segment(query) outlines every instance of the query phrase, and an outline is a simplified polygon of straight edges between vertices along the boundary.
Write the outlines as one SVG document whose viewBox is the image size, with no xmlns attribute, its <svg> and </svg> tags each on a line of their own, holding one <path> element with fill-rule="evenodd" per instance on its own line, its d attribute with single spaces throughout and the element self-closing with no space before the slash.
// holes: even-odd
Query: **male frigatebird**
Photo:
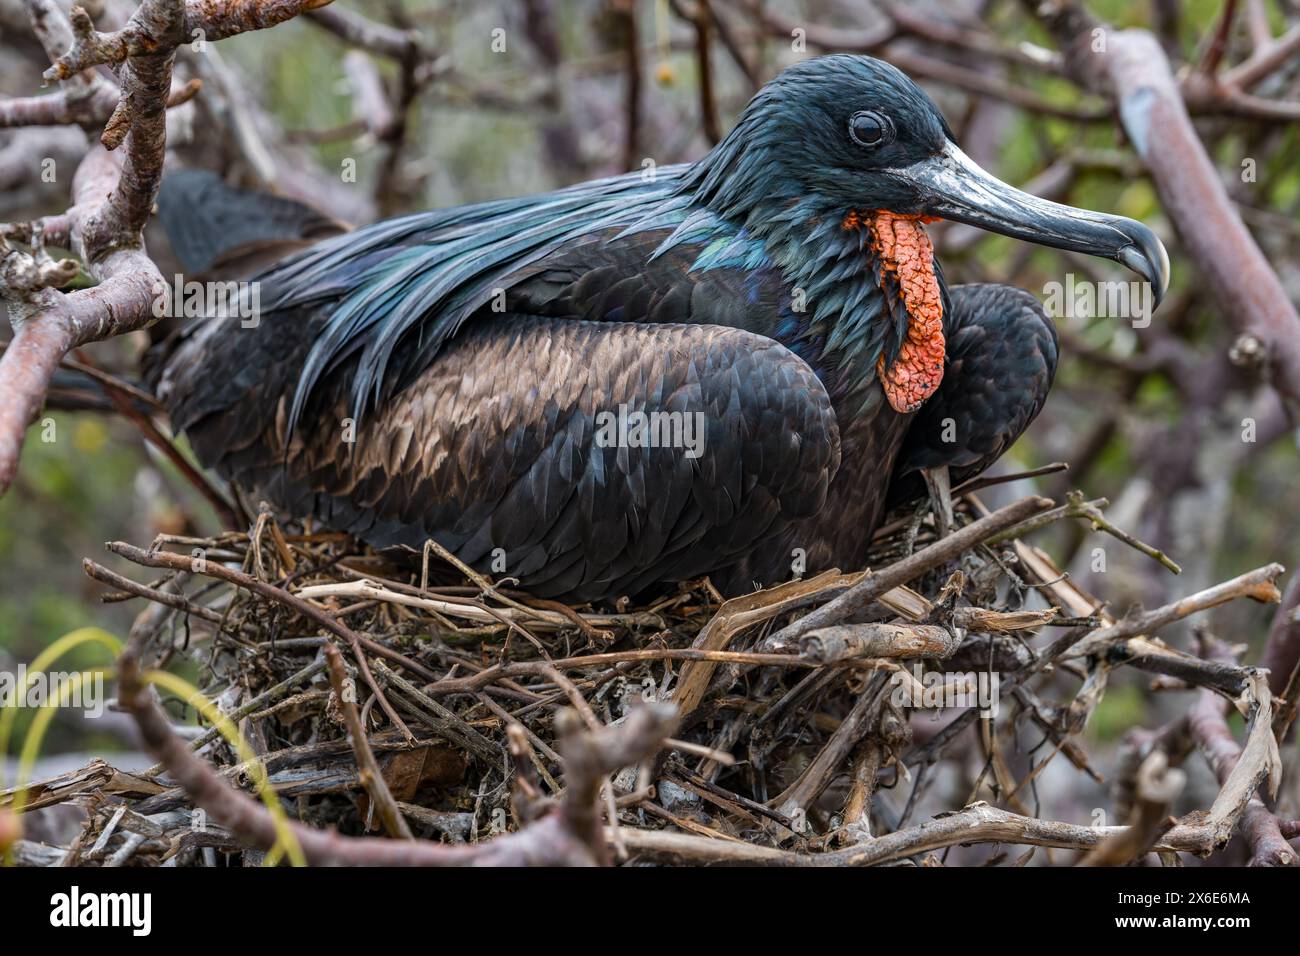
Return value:
<svg viewBox="0 0 1300 956">
<path fill-rule="evenodd" d="M 355 534 L 373 546 L 421 548 L 430 537 L 472 566 L 513 578 L 538 595 L 586 602 L 706 575 L 728 595 L 788 579 L 793 569 L 860 568 L 890 492 L 918 469 L 950 466 L 957 481 L 988 467 L 1041 409 L 1057 365 L 1056 331 L 1032 294 L 996 284 L 946 288 L 922 224 L 937 217 L 1125 263 L 1162 294 L 1168 283 L 1168 256 L 1152 232 L 1138 222 L 1047 202 L 1002 184 L 964 156 L 931 98 L 898 70 L 873 58 L 837 54 L 792 65 L 757 93 L 727 137 L 696 163 L 640 171 L 543 194 L 398 217 L 326 239 L 260 274 L 261 316 L 255 327 L 215 317 L 188 324 L 154 355 L 153 383 L 202 462 L 287 513 Z M 162 217 L 187 268 L 209 264 L 224 237 L 195 239 L 207 223 L 224 223 L 231 243 L 263 228 L 276 236 L 282 205 L 189 173 L 163 185 Z"/>
</svg>

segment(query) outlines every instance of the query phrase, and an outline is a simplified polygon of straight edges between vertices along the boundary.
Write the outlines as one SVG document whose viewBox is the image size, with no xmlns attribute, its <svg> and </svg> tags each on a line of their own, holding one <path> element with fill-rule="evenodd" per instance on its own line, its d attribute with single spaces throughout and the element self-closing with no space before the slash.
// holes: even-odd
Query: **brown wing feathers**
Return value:
<svg viewBox="0 0 1300 956">
<path fill-rule="evenodd" d="M 284 365 L 268 360 L 266 380 L 231 407 L 188 424 L 193 441 L 233 478 L 296 513 L 313 513 L 331 526 L 355 532 L 376 546 L 420 547 L 430 535 L 468 561 L 487 566 L 497 548 L 504 549 L 506 573 L 540 594 L 592 598 L 719 569 L 817 507 L 838 464 L 838 433 L 827 395 L 811 369 L 782 346 L 752 333 L 712 326 L 639 325 L 505 316 L 477 321 L 461 333 L 430 368 L 349 436 L 345 400 L 314 411 L 311 429 L 284 447 L 284 416 L 266 410 L 283 402 Z M 698 459 L 681 447 L 601 447 L 596 437 L 599 412 L 618 412 L 621 403 L 631 411 L 672 411 L 701 416 L 704 443 Z M 230 442 L 228 423 L 256 420 L 260 409 L 264 428 L 252 443 Z"/>
</svg>

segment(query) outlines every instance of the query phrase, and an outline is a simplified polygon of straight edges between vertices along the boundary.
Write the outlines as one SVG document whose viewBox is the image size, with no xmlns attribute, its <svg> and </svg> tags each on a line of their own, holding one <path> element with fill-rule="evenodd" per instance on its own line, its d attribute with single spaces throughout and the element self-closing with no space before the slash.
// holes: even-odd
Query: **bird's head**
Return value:
<svg viewBox="0 0 1300 956">
<path fill-rule="evenodd" d="M 1152 230 L 1133 220 L 1054 203 L 1020 191 L 985 172 L 959 149 L 947 123 L 930 97 L 897 68 L 868 56 L 840 54 L 804 60 L 787 68 L 754 96 L 734 129 L 703 165 L 708 169 L 700 188 L 725 204 L 745 205 L 745 198 L 782 193 L 812 199 L 839 215 L 884 210 L 899 216 L 948 219 L 1038 244 L 1099 256 L 1123 263 L 1151 283 L 1157 302 L 1168 288 L 1168 255 Z"/>
<path fill-rule="evenodd" d="M 835 55 L 801 61 L 782 72 L 756 94 L 731 132 L 695 169 L 691 184 L 698 198 L 715 211 L 761 231 L 764 221 L 799 219 L 863 229 L 878 255 L 902 255 L 899 289 L 905 297 L 910 287 L 916 301 L 907 303 L 916 337 L 925 337 L 927 320 L 933 327 L 935 305 L 921 300 L 941 295 L 921 223 L 944 218 L 1038 244 L 1094 255 L 1121 262 L 1149 282 L 1157 305 L 1168 287 L 1169 263 L 1165 249 L 1150 229 L 1134 220 L 1054 203 L 1020 191 L 987 173 L 960 150 L 946 121 L 928 95 L 894 66 L 863 55 Z M 899 411 L 912 411 L 938 384 L 932 369 L 925 388 L 887 392 Z M 942 338 L 904 360 L 931 364 L 942 359 Z M 899 341 L 887 363 L 898 364 L 898 350 L 907 351 L 907 341 Z"/>
</svg>

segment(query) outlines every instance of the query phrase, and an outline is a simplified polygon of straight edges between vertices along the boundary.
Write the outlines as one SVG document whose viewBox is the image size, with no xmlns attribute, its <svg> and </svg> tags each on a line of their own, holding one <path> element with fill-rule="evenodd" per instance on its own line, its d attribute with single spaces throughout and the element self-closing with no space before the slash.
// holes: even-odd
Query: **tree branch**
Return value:
<svg viewBox="0 0 1300 956">
<path fill-rule="evenodd" d="M 1025 1 L 1063 48 L 1067 73 L 1084 88 L 1114 100 L 1129 139 L 1149 169 L 1165 209 L 1176 227 L 1201 281 L 1213 291 L 1239 334 L 1252 336 L 1267 349 L 1269 377 L 1285 403 L 1293 423 L 1300 420 L 1300 317 L 1281 283 L 1241 219 L 1192 124 L 1184 98 L 1164 52 L 1153 35 L 1142 29 L 1115 31 L 1093 18 L 1076 0 Z"/>
</svg>

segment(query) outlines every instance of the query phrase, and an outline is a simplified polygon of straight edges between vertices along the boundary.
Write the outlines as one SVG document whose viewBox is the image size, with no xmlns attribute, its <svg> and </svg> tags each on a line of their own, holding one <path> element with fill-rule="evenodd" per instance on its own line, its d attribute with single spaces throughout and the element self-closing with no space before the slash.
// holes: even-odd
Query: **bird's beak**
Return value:
<svg viewBox="0 0 1300 956">
<path fill-rule="evenodd" d="M 1155 305 L 1159 304 L 1169 286 L 1170 267 L 1167 252 L 1155 234 L 1144 225 L 1131 219 L 1084 210 L 1045 200 L 1013 188 L 987 173 L 950 141 L 941 154 L 898 171 L 920 192 L 920 208 L 924 214 L 969 224 L 989 231 L 1051 247 L 1090 254 L 1118 261 L 1145 278 L 1152 288 Z"/>
</svg>

